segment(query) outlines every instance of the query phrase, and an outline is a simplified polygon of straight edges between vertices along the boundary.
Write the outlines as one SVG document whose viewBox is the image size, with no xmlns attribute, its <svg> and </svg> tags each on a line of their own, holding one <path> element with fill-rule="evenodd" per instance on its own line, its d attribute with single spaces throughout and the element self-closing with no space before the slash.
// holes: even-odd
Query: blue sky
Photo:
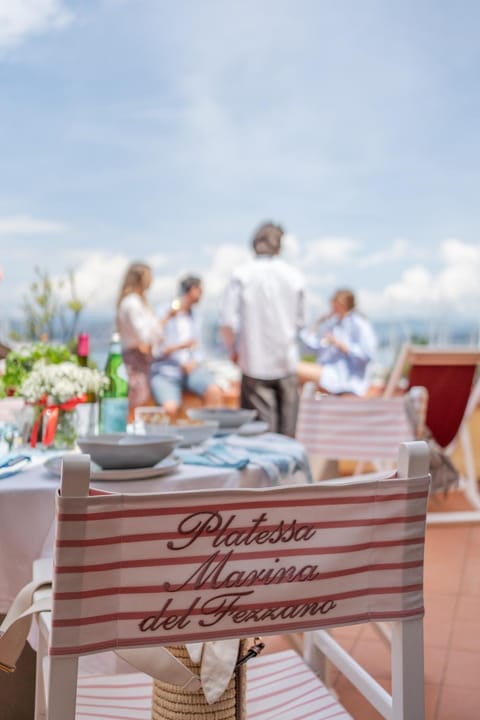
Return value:
<svg viewBox="0 0 480 720">
<path fill-rule="evenodd" d="M 480 6 L 475 0 L 452 3 L 439 0 L 255 0 L 0 0 L 0 260 L 5 278 L 0 283 L 0 324 L 17 313 L 37 265 L 59 278 L 75 267 L 78 291 L 91 313 L 110 315 L 126 263 L 137 258 L 152 262 L 156 277 L 150 298 L 159 303 L 174 293 L 177 278 L 186 271 L 200 272 L 206 281 L 206 305 L 215 310 L 231 266 L 247 256 L 251 233 L 261 220 L 273 218 L 287 228 L 285 255 L 306 273 L 309 313 L 323 309 L 334 287 L 352 286 L 364 311 L 378 319 L 416 313 L 428 318 L 478 317 L 480 298 L 480 138 L 479 134 Z"/>
</svg>

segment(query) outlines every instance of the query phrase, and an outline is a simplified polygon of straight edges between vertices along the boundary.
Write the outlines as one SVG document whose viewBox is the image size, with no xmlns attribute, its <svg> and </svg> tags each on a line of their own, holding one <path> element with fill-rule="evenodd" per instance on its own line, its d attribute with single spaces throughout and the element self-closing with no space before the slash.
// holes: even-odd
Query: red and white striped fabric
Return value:
<svg viewBox="0 0 480 720">
<path fill-rule="evenodd" d="M 293 632 L 356 622 L 421 617 L 423 613 L 423 550 L 429 477 L 402 480 L 395 475 L 327 484 L 272 488 L 137 495 L 93 494 L 87 497 L 58 497 L 51 654 L 67 656 L 109 649 Z"/>
<path fill-rule="evenodd" d="M 152 678 L 141 673 L 130 674 L 79 676 L 77 688 L 76 720 L 151 720 L 152 714 Z"/>
<path fill-rule="evenodd" d="M 350 716 L 335 699 L 312 671 L 292 649 L 258 657 L 247 665 L 247 720 L 352 720 Z M 78 683 L 76 720 L 151 720 L 152 680 L 146 675 L 135 673 L 111 676 L 81 676 Z"/>
<path fill-rule="evenodd" d="M 292 649 L 257 658 L 247 666 L 247 720 L 352 720 L 351 715 L 342 707 L 314 673 Z"/>
<path fill-rule="evenodd" d="M 296 437 L 305 447 L 308 455 L 319 455 L 326 458 L 364 461 L 383 460 L 396 460 L 400 443 L 415 440 L 412 426 L 405 409 L 405 397 L 383 398 L 364 398 L 321 395 L 315 397 L 301 396 Z"/>
</svg>

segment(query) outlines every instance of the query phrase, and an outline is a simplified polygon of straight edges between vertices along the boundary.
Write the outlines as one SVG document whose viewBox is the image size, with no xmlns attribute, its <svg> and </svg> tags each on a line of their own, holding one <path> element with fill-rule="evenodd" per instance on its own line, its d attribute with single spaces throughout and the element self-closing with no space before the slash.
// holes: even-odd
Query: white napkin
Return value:
<svg viewBox="0 0 480 720">
<path fill-rule="evenodd" d="M 187 644 L 186 646 L 192 661 L 197 663 L 201 661 L 200 677 L 203 691 L 208 703 L 211 704 L 217 701 L 225 691 L 233 674 L 238 657 L 239 643 L 238 639 L 222 640 L 199 643 Z"/>
</svg>

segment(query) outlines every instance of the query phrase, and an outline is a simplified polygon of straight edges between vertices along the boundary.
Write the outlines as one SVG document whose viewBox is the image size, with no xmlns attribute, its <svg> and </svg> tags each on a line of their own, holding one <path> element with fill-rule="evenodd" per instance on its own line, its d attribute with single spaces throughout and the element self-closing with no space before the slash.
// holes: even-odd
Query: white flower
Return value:
<svg viewBox="0 0 480 720">
<path fill-rule="evenodd" d="M 20 393 L 28 402 L 35 403 L 46 397 L 49 403 L 63 403 L 69 400 L 83 395 L 87 393 L 100 394 L 101 390 L 108 386 L 108 379 L 103 372 L 86 367 L 82 367 L 70 362 L 65 362 L 57 364 L 47 364 L 43 361 L 38 361 L 20 388 Z"/>
</svg>

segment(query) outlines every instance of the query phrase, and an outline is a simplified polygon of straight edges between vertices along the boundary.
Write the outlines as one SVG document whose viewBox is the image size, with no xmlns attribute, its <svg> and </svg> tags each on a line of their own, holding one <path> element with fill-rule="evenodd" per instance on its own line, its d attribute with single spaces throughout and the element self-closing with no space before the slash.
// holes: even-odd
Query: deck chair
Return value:
<svg viewBox="0 0 480 720">
<path fill-rule="evenodd" d="M 142 674 L 77 678 L 78 657 L 110 649 L 144 649 L 181 643 L 304 632 L 304 658 L 291 650 L 256 657 L 247 663 L 247 720 L 352 719 L 321 680 L 327 656 L 385 718 L 392 720 L 424 720 L 423 615 L 423 564 L 426 512 L 429 483 L 427 445 L 421 441 L 400 445 L 398 471 L 392 474 L 337 479 L 326 483 L 268 488 L 127 495 L 89 491 L 89 456 L 65 456 L 57 504 L 52 613 L 39 612 L 36 619 L 41 635 L 48 633 L 48 670 L 44 668 L 42 642 L 38 653 L 36 719 L 58 720 L 123 718 L 151 720 L 152 679 Z M 393 623 L 391 663 L 391 696 L 334 641 L 329 631 L 332 627 L 385 619 Z M 46 678 L 47 715 L 41 687 Z"/>
<path fill-rule="evenodd" d="M 397 390 L 401 376 L 408 378 L 408 387 L 417 386 L 426 387 L 428 394 L 428 404 L 426 418 L 426 424 L 438 444 L 450 455 L 458 444 L 463 456 L 464 474 L 460 486 L 473 510 L 450 512 L 437 512 L 429 514 L 429 522 L 443 523 L 480 521 L 480 498 L 469 424 L 469 420 L 480 399 L 480 380 L 475 380 L 480 362 L 480 349 L 459 346 L 445 347 L 415 346 L 407 343 L 403 346 L 385 387 L 384 398 L 391 398 Z"/>
<path fill-rule="evenodd" d="M 347 397 L 308 392 L 304 390 L 301 395 L 296 432 L 296 439 L 303 444 L 310 458 L 322 458 L 332 460 L 351 460 L 359 462 L 354 472 L 361 473 L 366 463 L 371 463 L 377 470 L 392 466 L 397 460 L 399 443 L 415 440 L 415 425 L 409 416 L 406 397 L 376 398 Z M 422 395 L 420 407 L 417 407 L 418 425 L 422 425 L 425 411 L 425 396 Z M 327 470 L 320 479 L 328 479 Z M 418 393 L 414 403 L 418 404 Z M 334 465 L 334 472 L 339 470 Z"/>
</svg>

